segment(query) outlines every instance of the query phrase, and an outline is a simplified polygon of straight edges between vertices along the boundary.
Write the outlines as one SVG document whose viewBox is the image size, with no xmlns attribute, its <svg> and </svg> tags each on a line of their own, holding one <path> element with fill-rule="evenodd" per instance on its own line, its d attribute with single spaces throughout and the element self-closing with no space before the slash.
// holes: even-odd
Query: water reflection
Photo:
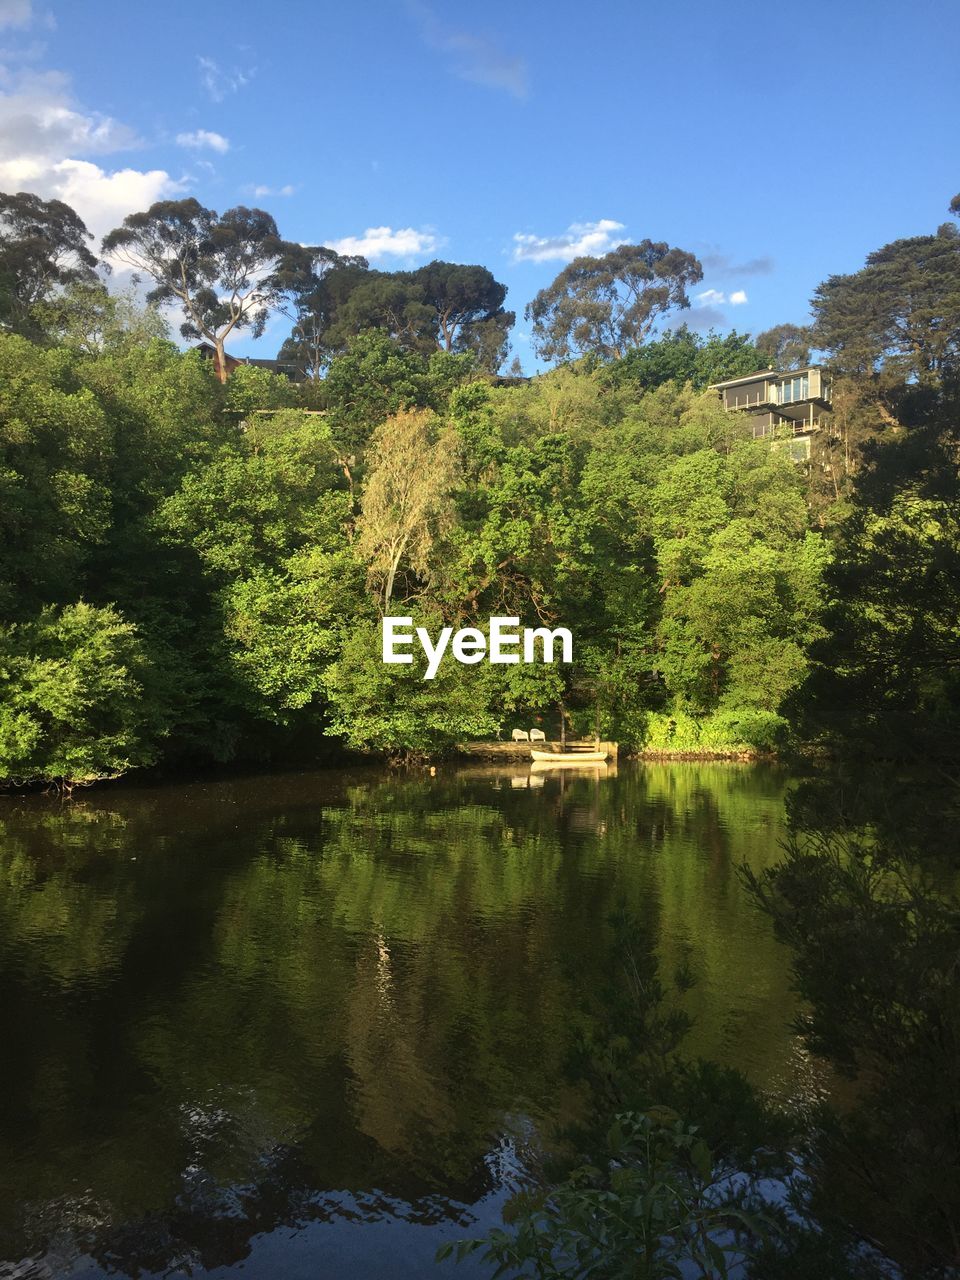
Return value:
<svg viewBox="0 0 960 1280">
<path fill-rule="evenodd" d="M 103 790 L 65 808 L 42 799 L 0 801 L 0 1036 L 13 1051 L 0 1058 L 0 1238 L 0 1277 L 219 1272 L 245 1260 L 245 1275 L 420 1276 L 442 1238 L 495 1216 L 530 1144 L 577 1104 L 564 1075 L 571 1029 L 585 992 L 599 985 L 610 943 L 608 916 L 622 901 L 652 932 L 667 970 L 687 960 L 698 982 L 684 1000 L 696 1023 L 690 1048 L 742 1068 L 766 1087 L 795 1090 L 786 956 L 739 885 L 738 862 L 762 869 L 778 858 L 786 777 L 765 767 L 684 764 L 562 771 L 479 767 L 398 778 L 374 771 L 313 773 L 180 786 Z"/>
</svg>

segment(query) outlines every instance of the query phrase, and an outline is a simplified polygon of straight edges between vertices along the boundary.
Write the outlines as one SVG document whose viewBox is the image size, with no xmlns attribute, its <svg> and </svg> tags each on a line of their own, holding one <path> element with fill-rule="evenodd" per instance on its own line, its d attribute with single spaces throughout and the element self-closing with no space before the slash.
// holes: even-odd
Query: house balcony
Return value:
<svg viewBox="0 0 960 1280">
<path fill-rule="evenodd" d="M 749 414 L 753 438 L 758 439 L 781 436 L 804 436 L 826 428 L 828 420 L 819 407 L 811 402 L 804 405 L 791 406 L 793 412 L 788 415 L 780 410 Z"/>
</svg>

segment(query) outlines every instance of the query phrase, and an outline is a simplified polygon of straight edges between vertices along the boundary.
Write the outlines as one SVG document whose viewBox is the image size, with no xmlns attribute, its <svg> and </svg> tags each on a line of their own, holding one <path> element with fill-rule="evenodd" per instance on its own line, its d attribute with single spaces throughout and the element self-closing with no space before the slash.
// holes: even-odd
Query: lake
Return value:
<svg viewBox="0 0 960 1280">
<path fill-rule="evenodd" d="M 436 774 L 330 770 L 174 784 L 104 786 L 66 804 L 45 796 L 0 797 L 0 1278 L 21 1280 L 113 1276 L 355 1277 L 360 1280 L 483 1275 L 479 1265 L 433 1267 L 437 1245 L 492 1226 L 531 1153 L 576 1106 L 566 1069 L 574 1020 L 601 981 L 611 942 L 610 915 L 624 905 L 655 938 L 665 977 L 686 962 L 696 981 L 681 1003 L 695 1021 L 688 1049 L 740 1068 L 764 1089 L 787 1098 L 815 1087 L 814 1070 L 793 1033 L 788 955 L 740 885 L 738 864 L 764 868 L 779 859 L 789 775 L 769 765 L 622 763 L 616 771 L 439 766 Z"/>
</svg>

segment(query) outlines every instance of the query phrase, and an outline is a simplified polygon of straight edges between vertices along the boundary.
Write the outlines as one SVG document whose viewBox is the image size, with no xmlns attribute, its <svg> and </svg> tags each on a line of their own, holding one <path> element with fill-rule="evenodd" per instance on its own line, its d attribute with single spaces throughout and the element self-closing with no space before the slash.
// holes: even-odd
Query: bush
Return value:
<svg viewBox="0 0 960 1280">
<path fill-rule="evenodd" d="M 649 752 L 739 754 L 771 751 L 778 745 L 786 728 L 786 721 L 774 712 L 753 707 L 735 710 L 720 709 L 699 719 L 682 711 L 653 713 L 647 716 L 644 735 L 637 748 Z"/>
<path fill-rule="evenodd" d="M 0 779 L 21 781 L 42 780 L 66 786 L 119 776 L 129 768 L 153 763 L 162 725 L 156 701 L 143 698 L 143 681 L 150 669 L 136 628 L 111 607 L 98 608 L 82 602 L 61 608 L 48 607 L 32 622 L 0 628 Z"/>
<path fill-rule="evenodd" d="M 524 1274 L 547 1280 L 679 1280 L 688 1273 L 715 1280 L 741 1273 L 748 1251 L 742 1240 L 763 1241 L 768 1229 L 763 1219 L 744 1210 L 746 1197 L 739 1180 L 716 1168 L 712 1154 L 698 1132 L 664 1108 L 646 1114 L 620 1113 L 609 1131 L 604 1167 L 583 1166 L 550 1192 L 516 1196 L 511 1210 L 512 1230 L 495 1229 L 484 1239 L 447 1243 L 438 1252 L 438 1261 L 453 1255 L 459 1260 L 476 1251 L 499 1268 L 495 1274 Z"/>
</svg>

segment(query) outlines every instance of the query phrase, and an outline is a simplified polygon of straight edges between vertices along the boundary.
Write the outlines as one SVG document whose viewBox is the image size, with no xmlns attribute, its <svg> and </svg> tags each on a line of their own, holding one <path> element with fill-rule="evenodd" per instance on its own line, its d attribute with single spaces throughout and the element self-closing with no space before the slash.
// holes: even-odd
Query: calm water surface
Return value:
<svg viewBox="0 0 960 1280">
<path fill-rule="evenodd" d="M 739 885 L 736 865 L 767 866 L 778 858 L 788 777 L 763 765 L 621 765 L 619 773 L 531 776 L 529 769 L 441 768 L 437 777 L 330 771 L 153 787 L 103 788 L 68 806 L 41 797 L 0 799 L 0 1277 L 223 1276 L 398 1280 L 427 1275 L 477 1276 L 480 1269 L 432 1266 L 437 1244 L 492 1226 L 533 1145 L 572 1105 L 564 1070 L 573 1017 L 602 972 L 610 941 L 606 920 L 622 902 L 654 933 L 667 974 L 687 956 L 697 981 L 683 1005 L 697 1019 L 689 1048 L 741 1068 L 764 1087 L 785 1095 L 803 1088 L 808 1068 L 792 1035 L 787 956 Z"/>
</svg>

